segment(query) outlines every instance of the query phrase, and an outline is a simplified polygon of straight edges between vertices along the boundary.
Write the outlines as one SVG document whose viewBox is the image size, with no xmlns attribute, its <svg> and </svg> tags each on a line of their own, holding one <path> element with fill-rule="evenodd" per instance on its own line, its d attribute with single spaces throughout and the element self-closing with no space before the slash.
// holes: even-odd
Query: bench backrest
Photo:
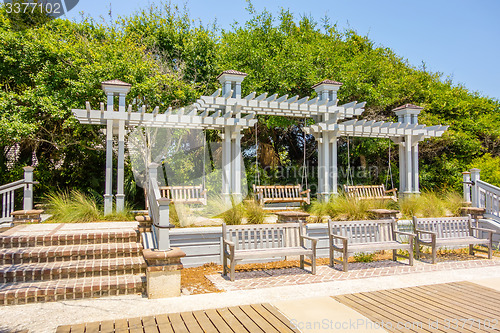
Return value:
<svg viewBox="0 0 500 333">
<path fill-rule="evenodd" d="M 235 249 L 248 250 L 270 248 L 295 247 L 301 246 L 300 235 L 302 235 L 303 229 L 304 228 L 302 223 L 286 223 L 282 224 L 243 225 L 237 226 L 222 224 L 222 234 L 225 239 L 235 243 Z"/>
<path fill-rule="evenodd" d="M 472 221 L 469 215 L 465 217 L 453 217 L 431 218 L 418 218 L 414 217 L 413 220 L 414 229 L 436 232 L 437 234 L 437 238 L 457 238 L 471 236 L 473 231 L 471 229 L 472 225 Z M 431 236 L 428 234 L 421 234 L 420 237 L 424 240 L 430 240 Z"/>
<path fill-rule="evenodd" d="M 300 198 L 302 190 L 302 185 L 253 185 L 254 193 L 259 193 L 265 198 Z"/>
<path fill-rule="evenodd" d="M 386 196 L 385 190 L 385 185 L 358 185 L 352 186 L 348 185 L 344 185 L 344 190 L 347 197 L 358 198 L 381 198 Z"/>
<path fill-rule="evenodd" d="M 204 191 L 202 184 L 197 186 L 165 186 L 159 187 L 162 197 L 172 200 L 173 203 L 195 203 L 202 202 L 206 204 L 206 191 Z"/>
<path fill-rule="evenodd" d="M 339 236 L 347 237 L 349 244 L 379 242 L 394 241 L 395 239 L 394 231 L 396 231 L 396 221 L 392 219 L 388 220 L 379 220 L 357 221 L 328 221 L 329 234 L 330 232 Z M 342 245 L 342 240 L 334 239 L 335 245 Z"/>
</svg>

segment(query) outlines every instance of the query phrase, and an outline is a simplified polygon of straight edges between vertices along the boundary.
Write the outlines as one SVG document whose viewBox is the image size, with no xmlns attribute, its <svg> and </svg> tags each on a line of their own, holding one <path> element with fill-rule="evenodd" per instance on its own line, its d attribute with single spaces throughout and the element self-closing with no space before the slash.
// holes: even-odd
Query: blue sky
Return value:
<svg viewBox="0 0 500 333">
<path fill-rule="evenodd" d="M 254 6 L 259 12 L 264 8 L 273 13 L 278 13 L 280 8 L 287 8 L 296 15 L 310 15 L 318 21 L 327 15 L 332 23 L 337 23 L 339 27 L 349 27 L 364 35 L 368 35 L 376 44 L 391 48 L 399 55 L 408 59 L 412 65 L 420 66 L 424 61 L 428 70 L 441 72 L 446 76 L 452 78 L 454 83 L 460 83 L 472 90 L 488 96 L 500 99 L 500 20 L 497 16 L 500 12 L 500 0 L 478 0 L 474 1 L 452 0 L 313 0 L 276 0 L 272 1 L 252 0 Z M 199 19 L 205 24 L 217 21 L 219 26 L 226 29 L 235 21 L 243 23 L 250 17 L 245 9 L 247 5 L 244 0 L 223 0 L 219 1 L 199 0 L 179 1 L 172 0 L 172 4 L 177 4 L 182 8 L 186 2 L 191 18 Z M 114 18 L 131 13 L 152 3 L 158 3 L 162 1 L 92 0 L 80 0 L 79 4 L 66 16 L 70 19 L 79 20 L 81 12 L 96 18 L 101 16 L 108 20 L 110 7 Z"/>
</svg>

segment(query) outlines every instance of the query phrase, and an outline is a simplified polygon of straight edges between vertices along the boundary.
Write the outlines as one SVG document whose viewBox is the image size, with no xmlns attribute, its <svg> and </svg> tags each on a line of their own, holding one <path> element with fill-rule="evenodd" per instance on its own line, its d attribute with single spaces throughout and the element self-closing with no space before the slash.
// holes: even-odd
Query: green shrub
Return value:
<svg viewBox="0 0 500 333">
<path fill-rule="evenodd" d="M 244 216 L 244 209 L 241 204 L 236 204 L 234 200 L 235 199 L 231 197 L 231 206 L 229 209 L 225 210 L 223 214 L 222 215 L 223 221 L 228 225 L 240 225 Z"/>
<path fill-rule="evenodd" d="M 51 219 L 57 222 L 64 223 L 87 222 L 97 221 L 101 219 L 102 215 L 101 212 L 96 203 L 92 198 L 79 191 L 74 190 L 70 192 L 56 192 L 50 193 L 47 197 L 47 201 L 48 213 L 52 215 Z"/>
<path fill-rule="evenodd" d="M 355 262 L 365 262 L 365 263 L 369 262 L 373 262 L 375 258 L 375 253 L 365 253 L 361 252 L 359 253 L 355 253 L 353 257 L 354 257 Z"/>
<path fill-rule="evenodd" d="M 308 220 L 313 223 L 322 223 L 323 221 L 323 217 L 326 216 L 330 216 L 331 212 L 331 202 L 317 201 L 313 201 L 310 207 L 309 208 L 309 213 L 313 216 Z"/>
<path fill-rule="evenodd" d="M 263 224 L 264 222 L 266 213 L 262 206 L 256 201 L 254 200 L 250 200 L 246 201 L 244 206 L 245 210 L 245 214 L 247 218 L 248 223 L 251 224 Z"/>
</svg>

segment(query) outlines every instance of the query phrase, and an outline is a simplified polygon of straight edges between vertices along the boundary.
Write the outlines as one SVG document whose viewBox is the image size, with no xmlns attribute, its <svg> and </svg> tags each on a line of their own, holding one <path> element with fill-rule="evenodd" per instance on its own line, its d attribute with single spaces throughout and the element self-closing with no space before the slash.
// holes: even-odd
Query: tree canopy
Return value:
<svg viewBox="0 0 500 333">
<path fill-rule="evenodd" d="M 243 84 L 243 94 L 254 91 L 315 97 L 310 86 L 325 79 L 344 82 L 339 94 L 340 103 L 356 100 L 368 102 L 363 119 L 395 120 L 392 109 L 407 102 L 425 107 L 419 118 L 420 123 L 428 125 L 450 125 L 450 129 L 443 137 L 424 142 L 420 146 L 421 186 L 425 188 L 460 188 L 461 173 L 476 162 L 491 166 L 497 162 L 500 154 L 500 101 L 469 90 L 436 73 L 415 67 L 389 49 L 350 29 L 342 29 L 323 20 L 320 24 L 310 17 L 297 17 L 285 9 L 276 15 L 265 11 L 258 13 L 249 6 L 253 18 L 228 30 L 193 22 L 188 14 L 163 3 L 109 23 L 101 23 L 87 17 L 78 23 L 60 19 L 21 29 L 7 15 L 3 6 L 0 10 L 0 144 L 3 151 L 0 158 L 0 184 L 19 179 L 24 165 L 36 164 L 35 178 L 41 183 L 40 193 L 51 189 L 68 187 L 102 193 L 104 178 L 104 136 L 98 127 L 80 124 L 71 114 L 71 108 L 83 108 L 87 100 L 94 106 L 106 99 L 99 83 L 114 78 L 133 84 L 126 104 L 173 107 L 191 104 L 199 95 L 212 93 L 217 87 L 217 74 L 229 68 L 249 73 Z M 260 161 L 262 165 L 276 168 L 303 164 L 304 142 L 300 129 L 304 120 L 262 116 L 259 120 Z M 387 173 L 389 141 L 385 140 L 356 138 L 350 140 L 350 163 L 360 170 L 373 166 L 376 173 L 355 175 L 355 181 L 366 184 L 383 182 Z M 306 137 L 306 160 L 311 169 L 317 164 L 316 143 L 312 137 Z M 132 203 L 138 195 L 129 165 L 127 171 L 127 196 Z M 339 142 L 339 169 L 347 167 L 347 140 L 343 137 Z M 244 148 L 252 147 L 255 134 L 251 128 L 244 134 Z M 392 161 L 397 187 L 397 154 L 392 154 Z M 267 174 L 268 181 L 281 181 Z M 248 149 L 247 162 L 254 158 Z M 311 173 L 310 182 L 316 181 L 315 174 Z M 208 136 L 217 141 L 217 133 Z M 340 182 L 346 181 L 341 171 Z"/>
</svg>

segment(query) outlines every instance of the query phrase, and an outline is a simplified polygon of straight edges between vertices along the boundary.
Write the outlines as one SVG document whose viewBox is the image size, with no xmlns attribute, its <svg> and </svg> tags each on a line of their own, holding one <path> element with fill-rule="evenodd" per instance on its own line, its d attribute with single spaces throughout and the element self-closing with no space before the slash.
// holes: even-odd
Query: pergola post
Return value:
<svg viewBox="0 0 500 333">
<path fill-rule="evenodd" d="M 118 135 L 117 181 L 116 204 L 116 211 L 120 212 L 124 210 L 125 203 L 124 186 L 124 170 L 125 148 L 125 117 L 116 117 L 108 116 L 106 123 L 106 174 L 105 183 L 104 206 L 104 215 L 112 213 L 113 209 L 113 188 L 112 184 L 113 180 L 113 136 L 115 129 Z M 130 84 L 117 80 L 107 81 L 102 83 L 102 87 L 107 97 L 107 107 L 105 112 L 110 113 L 115 113 L 114 100 L 115 96 L 119 96 L 118 113 L 124 114 L 126 110 L 126 96 L 130 90 L 131 86 Z"/>
<path fill-rule="evenodd" d="M 222 195 L 226 202 L 229 203 L 231 196 L 239 203 L 242 199 L 242 192 L 241 185 L 242 177 L 241 168 L 242 166 L 241 161 L 242 157 L 241 152 L 241 129 L 237 126 L 224 126 L 222 154 Z M 221 73 L 218 78 L 222 88 L 221 91 L 222 96 L 227 96 L 231 91 L 230 98 L 241 99 L 241 83 L 248 74 L 232 70 L 228 70 Z M 230 116 L 234 109 L 233 107 L 226 107 L 226 115 Z M 236 118 L 240 118 L 239 114 L 236 114 Z"/>
<path fill-rule="evenodd" d="M 322 131 L 321 139 L 318 143 L 318 168 L 319 172 L 318 183 L 318 199 L 325 201 L 329 200 L 331 195 L 338 195 L 337 152 L 337 134 L 329 131 Z M 311 87 L 316 91 L 317 95 L 318 103 L 324 105 L 337 106 L 337 93 L 343 83 L 331 80 L 325 80 Z M 337 123 L 337 114 L 322 113 L 319 117 L 319 122 Z"/>
<path fill-rule="evenodd" d="M 403 140 L 400 141 L 399 146 L 399 160 L 400 164 L 399 168 L 400 176 L 400 188 L 403 192 L 404 195 L 419 194 L 419 168 L 418 145 L 418 137 L 413 135 L 406 135 Z M 423 108 L 412 104 L 406 104 L 393 110 L 398 117 L 399 122 L 407 125 L 408 126 L 418 126 L 418 116 Z"/>
</svg>

